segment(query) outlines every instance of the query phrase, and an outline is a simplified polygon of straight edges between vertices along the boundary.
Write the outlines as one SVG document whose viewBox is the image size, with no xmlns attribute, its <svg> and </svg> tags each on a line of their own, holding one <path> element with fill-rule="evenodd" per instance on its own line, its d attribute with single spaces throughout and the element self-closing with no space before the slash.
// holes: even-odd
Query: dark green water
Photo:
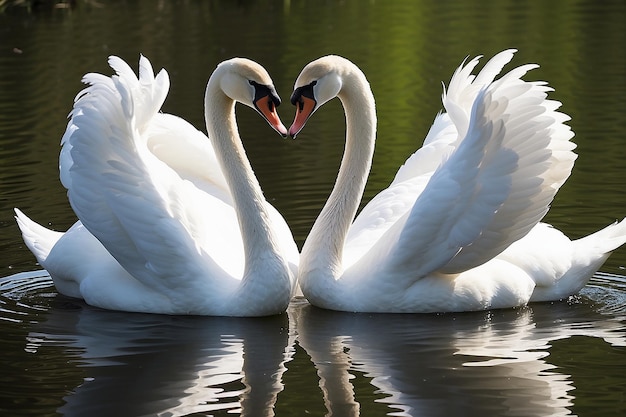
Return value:
<svg viewBox="0 0 626 417">
<path fill-rule="evenodd" d="M 612 416 L 626 414 L 626 380 L 620 365 L 626 363 L 626 249 L 617 250 L 580 296 L 567 302 L 535 305 L 519 310 L 436 316 L 356 315 L 321 311 L 297 300 L 284 316 L 261 320 L 170 317 L 104 312 L 59 296 L 22 241 L 11 211 L 16 206 L 41 223 L 63 231 L 76 220 L 58 178 L 59 143 L 71 105 L 86 72 L 110 73 L 105 58 L 118 54 L 136 68 L 140 52 L 170 73 L 171 89 L 163 111 L 179 115 L 203 130 L 202 98 L 208 76 L 218 62 L 233 56 L 247 56 L 267 67 L 285 104 L 278 109 L 286 126 L 293 118 L 293 107 L 287 102 L 296 76 L 308 61 L 331 52 L 349 57 L 365 71 L 376 96 L 379 121 L 378 142 L 365 200 L 387 185 L 406 158 L 419 147 L 440 106 L 441 87 L 465 57 L 518 48 L 513 65 L 534 62 L 542 65 L 526 78 L 547 80 L 570 117 L 579 156 L 572 176 L 559 193 L 546 220 L 576 238 L 626 215 L 626 150 L 626 4 L 622 2 L 533 2 L 525 7 L 514 1 L 451 2 L 275 1 L 147 1 L 85 1 L 70 9 L 9 9 L 0 15 L 0 277 L 0 366 L 0 414 L 14 416 L 83 415 L 96 416 L 315 415 L 504 416 L 551 415 Z M 255 113 L 242 108 L 237 115 L 248 155 L 268 199 L 283 213 L 301 245 L 334 182 L 343 147 L 344 117 L 336 101 L 318 112 L 295 142 L 278 138 Z"/>
</svg>

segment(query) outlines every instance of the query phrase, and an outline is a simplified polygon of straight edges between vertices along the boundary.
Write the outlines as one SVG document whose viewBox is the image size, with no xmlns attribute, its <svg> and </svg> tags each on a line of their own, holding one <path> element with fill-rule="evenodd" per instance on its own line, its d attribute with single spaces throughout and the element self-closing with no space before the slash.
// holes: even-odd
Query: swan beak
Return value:
<svg viewBox="0 0 626 417">
<path fill-rule="evenodd" d="M 300 132 L 306 123 L 308 119 L 314 111 L 316 106 L 316 102 L 314 99 L 301 95 L 298 102 L 295 103 L 296 107 L 296 113 L 295 118 L 289 130 L 289 135 L 295 139 L 296 135 Z"/>
<path fill-rule="evenodd" d="M 283 137 L 287 137 L 288 133 L 287 129 L 282 123 L 280 119 L 276 110 L 277 106 L 271 96 L 272 95 L 268 95 L 258 99 L 254 103 L 257 109 L 272 127 L 276 131 Z M 266 101 L 266 105 L 262 104 Z"/>
</svg>

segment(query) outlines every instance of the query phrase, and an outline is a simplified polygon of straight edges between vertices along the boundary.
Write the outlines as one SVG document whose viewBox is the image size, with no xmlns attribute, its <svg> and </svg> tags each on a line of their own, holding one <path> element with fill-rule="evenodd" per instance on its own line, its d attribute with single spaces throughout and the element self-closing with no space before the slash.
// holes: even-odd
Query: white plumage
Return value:
<svg viewBox="0 0 626 417">
<path fill-rule="evenodd" d="M 169 90 L 169 78 L 164 69 L 155 76 L 150 63 L 144 56 L 140 60 L 139 77 L 119 58 L 111 57 L 109 62 L 117 75 L 86 74 L 83 81 L 90 85 L 77 96 L 62 143 L 60 159 L 60 176 L 72 206 L 80 220 L 64 234 L 50 231 L 38 225 L 16 209 L 17 219 L 27 245 L 51 275 L 58 290 L 64 294 L 85 299 L 87 303 L 107 309 L 173 314 L 252 316 L 282 313 L 286 309 L 295 287 L 298 251 L 286 222 L 264 198 L 243 149 L 235 121 L 235 101 L 256 109 L 281 135 L 287 132 L 274 111 L 279 102 L 269 75 L 261 66 L 251 61 L 237 58 L 224 62 L 217 67 L 207 85 L 205 105 L 207 128 L 211 141 L 183 119 L 159 112 Z"/>
<path fill-rule="evenodd" d="M 299 107 L 289 133 L 294 136 L 301 130 L 311 114 L 335 96 L 341 100 L 346 113 L 346 149 L 335 187 L 306 240 L 300 259 L 299 282 L 304 294 L 314 305 L 337 310 L 379 312 L 427 312 L 460 311 L 519 306 L 531 301 L 556 300 L 577 293 L 613 250 L 626 242 L 626 221 L 616 223 L 588 237 L 571 242 L 559 231 L 541 222 L 558 190 L 570 175 L 576 157 L 567 115 L 557 111 L 561 103 L 547 98 L 550 88 L 542 82 L 527 82 L 521 78 L 536 65 L 522 65 L 495 79 L 513 56 L 514 50 L 506 50 L 493 57 L 476 76 L 471 74 L 479 59 L 473 59 L 457 69 L 442 97 L 446 112 L 437 116 L 422 148 L 413 154 L 399 170 L 392 184 L 372 199 L 354 220 L 370 167 L 376 132 L 376 120 L 374 99 L 365 76 L 353 63 L 341 57 L 327 56 L 308 64 L 297 79 L 291 101 Z"/>
</svg>

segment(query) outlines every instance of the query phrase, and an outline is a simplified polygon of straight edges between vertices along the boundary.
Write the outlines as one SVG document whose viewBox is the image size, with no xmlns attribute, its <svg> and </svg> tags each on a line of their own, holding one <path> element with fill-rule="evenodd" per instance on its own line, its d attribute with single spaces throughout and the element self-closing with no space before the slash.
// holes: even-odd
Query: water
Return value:
<svg viewBox="0 0 626 417">
<path fill-rule="evenodd" d="M 600 274 L 581 295 L 566 302 L 539 304 L 519 309 L 465 314 L 423 315 L 348 314 L 317 309 L 300 299 L 293 302 L 286 315 L 257 319 L 198 317 L 176 317 L 103 311 L 56 294 L 49 278 L 40 272 L 18 274 L 0 282 L 3 338 L 0 342 L 3 354 L 2 407 L 10 415 L 169 416 L 231 415 L 301 415 L 378 416 L 387 414 L 416 416 L 483 415 L 619 415 L 624 409 L 623 364 L 626 342 L 624 327 L 626 295 L 625 277 Z"/>
<path fill-rule="evenodd" d="M 545 2 L 521 9 L 516 1 L 453 4 L 445 2 L 254 2 L 86 1 L 71 9 L 9 10 L 0 15 L 0 274 L 0 331 L 1 335 L 0 414 L 19 416 L 85 415 L 96 416 L 308 415 L 575 415 L 612 416 L 626 413 L 625 381 L 622 369 L 626 342 L 626 249 L 618 249 L 579 296 L 560 303 L 539 304 L 520 309 L 467 314 L 431 315 L 363 315 L 322 311 L 296 299 L 285 315 L 264 319 L 170 317 L 102 311 L 59 295 L 23 244 L 11 212 L 18 206 L 34 219 L 62 231 L 76 221 L 58 179 L 58 144 L 83 73 L 94 71 L 107 73 L 106 56 L 116 53 L 136 68 L 139 52 L 170 73 L 172 88 L 163 110 L 182 116 L 202 129 L 202 97 L 207 77 L 219 61 L 237 55 L 253 58 L 267 67 L 285 104 L 278 109 L 287 126 L 294 115 L 288 100 L 295 78 L 306 62 L 328 53 L 338 53 L 355 61 L 366 72 L 376 96 L 379 120 L 378 143 L 365 199 L 387 185 L 401 163 L 418 147 L 440 106 L 441 86 L 466 56 L 491 55 L 510 46 L 520 49 L 513 63 L 537 62 L 542 66 L 528 78 L 548 80 L 572 121 L 579 157 L 571 177 L 558 195 L 546 220 L 573 237 L 585 235 L 625 215 L 626 54 L 625 6 L 624 2 Z M 335 101 L 316 114 L 296 141 L 281 140 L 254 112 L 241 108 L 237 115 L 249 157 L 268 199 L 284 214 L 301 246 L 333 183 L 343 147 L 344 122 L 340 107 Z"/>
</svg>

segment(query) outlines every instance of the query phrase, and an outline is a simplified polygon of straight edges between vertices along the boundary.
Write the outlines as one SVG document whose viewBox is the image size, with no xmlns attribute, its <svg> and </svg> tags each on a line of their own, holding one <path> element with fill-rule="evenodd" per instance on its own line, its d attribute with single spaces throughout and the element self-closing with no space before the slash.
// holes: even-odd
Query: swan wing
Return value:
<svg viewBox="0 0 626 417">
<path fill-rule="evenodd" d="M 545 216 L 557 192 L 570 175 L 576 158 L 571 128 L 565 124 L 570 118 L 566 114 L 559 112 L 560 102 L 547 99 L 547 93 L 553 91 L 542 82 L 525 82 L 521 77 L 537 65 L 525 65 L 514 69 L 496 81 L 491 81 L 496 74 L 494 69 L 489 68 L 488 77 L 483 77 L 483 69 L 476 78 L 476 82 L 490 82 L 487 86 L 479 92 L 473 104 L 467 135 L 468 145 L 464 153 L 459 145 L 460 157 L 466 152 L 471 153 L 472 143 L 478 143 L 480 148 L 484 145 L 479 165 L 471 169 L 477 174 L 465 187 L 469 186 L 473 189 L 456 229 L 456 236 L 465 235 L 459 241 L 463 243 L 455 257 L 442 268 L 440 272 L 455 273 L 480 265 L 503 251 L 510 245 L 524 236 Z M 500 62 L 497 55 L 492 61 Z"/>
<path fill-rule="evenodd" d="M 446 113 L 442 113 L 437 116 L 428 134 L 423 146 L 410 156 L 398 171 L 394 179 L 388 188 L 384 189 L 365 205 L 352 224 L 346 239 L 343 257 L 343 266 L 347 267 L 353 264 L 379 240 L 389 229 L 393 225 L 406 215 L 414 204 L 417 197 L 423 190 L 433 173 L 441 164 L 455 149 L 454 145 L 458 135 L 455 127 Z"/>
<path fill-rule="evenodd" d="M 456 70 L 451 79 L 448 91 L 444 91 L 442 100 L 447 112 L 438 114 L 424 140 L 423 146 L 408 158 L 398 171 L 389 187 L 381 192 L 365 206 L 353 224 L 347 237 L 346 249 L 344 253 L 344 265 L 350 265 L 355 262 L 368 250 L 394 225 L 397 232 L 400 226 L 396 222 L 403 224 L 401 220 L 413 206 L 416 200 L 433 174 L 453 153 L 466 133 L 471 109 L 479 91 L 493 81 L 496 76 L 513 57 L 515 50 L 505 50 L 493 57 L 476 77 L 471 73 L 478 63 L 480 57 L 476 57 Z"/>
<path fill-rule="evenodd" d="M 180 290 L 186 285 L 215 285 L 207 280 L 225 276 L 216 271 L 237 267 L 236 262 L 228 261 L 218 265 L 210 249 L 217 247 L 227 261 L 242 253 L 240 234 L 234 211 L 226 201 L 202 190 L 190 179 L 184 179 L 173 169 L 181 160 L 176 156 L 157 156 L 159 146 L 171 149 L 176 153 L 172 131 L 184 124 L 178 120 L 173 127 L 167 123 L 173 116 L 158 115 L 169 88 L 168 74 L 163 70 L 155 77 L 148 59 L 141 57 L 139 79 L 122 59 L 112 57 L 109 62 L 118 74 L 111 77 L 89 73 L 84 79 L 90 85 L 77 97 L 67 130 L 62 140 L 61 169 L 62 182 L 68 189 L 68 197 L 74 210 L 85 226 L 107 249 L 126 270 L 145 285 L 164 290 L 175 286 Z M 184 144 L 195 140 L 184 135 L 176 137 Z M 228 282 L 220 282 L 216 289 L 229 287 Z M 211 210 L 212 216 L 206 216 L 206 210 Z"/>
<path fill-rule="evenodd" d="M 379 208 L 393 204 L 392 191 L 404 190 L 390 222 L 385 215 L 386 227 L 376 232 L 381 236 L 363 256 L 364 261 L 375 259 L 388 270 L 412 280 L 433 272 L 455 273 L 477 266 L 491 259 L 531 230 L 545 214 L 556 192 L 570 174 L 576 156 L 572 151 L 575 145 L 569 141 L 573 136 L 569 127 L 563 124 L 569 117 L 556 111 L 561 103 L 546 99 L 549 88 L 539 82 L 525 82 L 520 78 L 535 65 L 518 67 L 497 80 L 492 80 L 512 55 L 512 51 L 505 51 L 492 59 L 476 77 L 469 74 L 476 64 L 476 59 L 455 72 L 444 100 L 447 113 L 458 134 L 456 142 L 452 141 L 450 135 L 437 134 L 426 142 L 425 149 L 441 140 L 439 151 L 430 151 L 439 166 L 433 170 L 432 161 L 427 169 L 415 168 L 422 157 L 421 152 L 414 154 L 399 172 L 391 186 L 378 201 Z"/>
<path fill-rule="evenodd" d="M 411 179 L 424 175 L 430 176 L 453 151 L 456 148 L 458 139 L 458 131 L 447 113 L 440 113 L 435 119 L 424 141 L 423 146 L 410 156 L 397 172 L 391 185 L 398 184 Z"/>
<path fill-rule="evenodd" d="M 222 170 L 211 142 L 208 137 L 182 118 L 170 114 L 156 113 L 144 134 L 149 151 L 176 172 L 181 178 L 192 182 L 195 186 L 232 204 L 230 192 Z"/>
</svg>

